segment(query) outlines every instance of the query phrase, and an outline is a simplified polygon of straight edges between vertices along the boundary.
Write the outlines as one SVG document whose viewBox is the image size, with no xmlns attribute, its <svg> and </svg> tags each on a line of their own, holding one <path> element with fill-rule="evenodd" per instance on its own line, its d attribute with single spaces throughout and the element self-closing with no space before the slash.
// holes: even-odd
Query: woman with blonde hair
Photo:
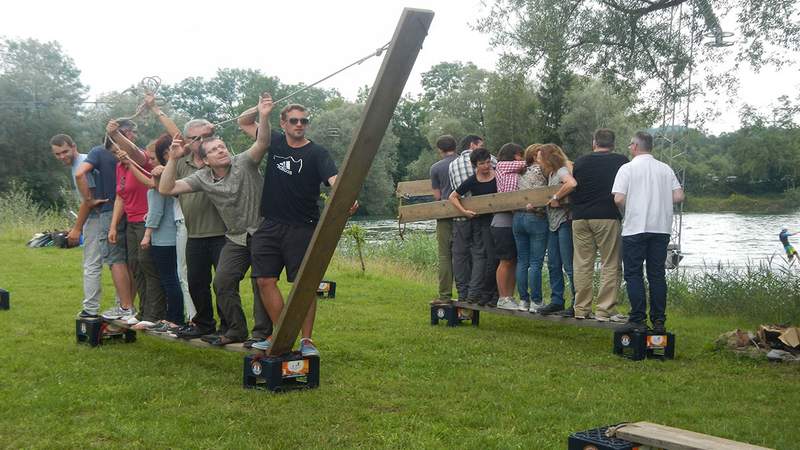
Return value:
<svg viewBox="0 0 800 450">
<path fill-rule="evenodd" d="M 513 221 L 513 231 L 517 249 L 517 268 L 516 275 L 517 289 L 520 296 L 520 310 L 527 310 L 533 314 L 543 306 L 542 297 L 542 270 L 547 247 L 549 231 L 545 208 L 528 206 L 524 209 L 515 211 Z M 527 147 L 524 153 L 526 169 L 519 178 L 518 186 L 520 190 L 546 187 L 548 182 L 537 162 L 538 151 L 542 144 L 534 144 Z"/>
<path fill-rule="evenodd" d="M 576 187 L 577 183 L 571 173 L 571 164 L 561 148 L 555 144 L 550 143 L 540 146 L 537 161 L 548 180 L 548 186 L 560 186 L 559 190 L 553 195 L 547 206 L 547 217 L 549 225 L 548 248 L 548 267 L 551 291 L 551 302 L 537 311 L 544 315 L 558 313 L 569 315 L 571 308 L 565 312 L 564 289 L 564 271 L 568 278 L 574 304 L 573 261 L 573 250 L 571 216 L 568 207 L 559 203 Z"/>
</svg>

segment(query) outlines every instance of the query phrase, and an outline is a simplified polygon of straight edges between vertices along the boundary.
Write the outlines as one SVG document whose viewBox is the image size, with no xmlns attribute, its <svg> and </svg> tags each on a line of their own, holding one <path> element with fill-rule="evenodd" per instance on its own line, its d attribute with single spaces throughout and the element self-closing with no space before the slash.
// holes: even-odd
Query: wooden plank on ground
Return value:
<svg viewBox="0 0 800 450">
<path fill-rule="evenodd" d="M 615 432 L 616 437 L 640 444 L 671 450 L 765 450 L 766 448 L 685 430 L 648 422 L 637 422 L 620 426 Z"/>
<path fill-rule="evenodd" d="M 433 194 L 431 180 L 402 181 L 397 183 L 396 196 L 399 198 L 404 198 L 426 196 L 432 196 Z"/>
<path fill-rule="evenodd" d="M 361 120 L 341 168 L 329 200 L 318 223 L 274 333 L 272 346 L 268 354 L 281 355 L 290 352 L 306 316 L 316 297 L 316 290 L 335 250 L 349 216 L 349 211 L 358 195 L 385 133 L 431 23 L 434 13 L 426 10 L 405 8 L 396 28 L 387 54 L 384 59 L 362 114 Z"/>
<path fill-rule="evenodd" d="M 221 346 L 214 346 L 198 338 L 196 339 L 184 339 L 171 336 L 166 333 L 162 333 L 146 330 L 134 330 L 146 335 L 156 337 L 167 341 L 174 342 L 200 348 L 210 348 L 243 353 L 257 352 L 257 350 L 253 350 L 243 347 L 242 343 L 235 343 L 220 347 Z M 109 323 L 116 327 L 126 329 L 132 329 L 132 326 L 120 320 L 105 320 Z"/>
<path fill-rule="evenodd" d="M 544 206 L 558 190 L 560 186 L 553 186 L 512 192 L 500 193 L 464 198 L 461 199 L 463 205 L 466 209 L 474 211 L 479 214 L 483 214 L 524 209 L 528 203 L 535 207 Z M 401 206 L 399 210 L 399 223 L 406 223 L 427 220 L 459 217 L 463 216 L 449 200 L 440 201 Z"/>
<path fill-rule="evenodd" d="M 465 302 L 454 302 L 455 306 L 463 309 L 472 310 L 495 314 L 522 318 L 530 320 L 554 322 L 563 325 L 608 329 L 614 330 L 625 326 L 625 323 L 606 322 L 602 322 L 592 319 L 583 319 L 581 320 L 563 316 L 534 314 L 526 311 L 518 311 L 502 309 L 496 307 L 482 306 Z"/>
</svg>

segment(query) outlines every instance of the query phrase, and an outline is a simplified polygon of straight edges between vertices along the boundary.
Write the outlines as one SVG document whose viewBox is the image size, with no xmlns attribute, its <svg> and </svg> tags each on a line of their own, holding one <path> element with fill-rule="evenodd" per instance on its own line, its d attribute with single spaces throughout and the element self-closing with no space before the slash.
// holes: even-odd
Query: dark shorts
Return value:
<svg viewBox="0 0 800 450">
<path fill-rule="evenodd" d="M 277 278 L 285 267 L 288 281 L 293 282 L 296 276 L 315 229 L 315 225 L 289 225 L 268 220 L 264 220 L 251 239 L 252 277 L 257 278 Z"/>
<path fill-rule="evenodd" d="M 500 260 L 515 260 L 517 256 L 516 245 L 512 227 L 491 227 L 491 232 L 494 244 L 496 258 Z"/>
</svg>

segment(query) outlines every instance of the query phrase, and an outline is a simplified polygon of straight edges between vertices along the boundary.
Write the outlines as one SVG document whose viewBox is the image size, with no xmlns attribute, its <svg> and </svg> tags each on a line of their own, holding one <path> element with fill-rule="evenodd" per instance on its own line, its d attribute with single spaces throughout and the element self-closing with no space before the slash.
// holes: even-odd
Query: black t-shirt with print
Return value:
<svg viewBox="0 0 800 450">
<path fill-rule="evenodd" d="M 266 219 L 286 224 L 315 224 L 319 219 L 320 213 L 318 203 L 320 196 L 320 183 L 327 184 L 330 177 L 337 174 L 336 166 L 328 150 L 312 141 L 302 147 L 298 148 L 289 147 L 285 134 L 273 131 L 267 157 L 261 205 L 261 215 Z"/>
<path fill-rule="evenodd" d="M 462 196 L 469 192 L 474 196 L 497 193 L 497 189 L 496 178 L 492 178 L 492 180 L 485 182 L 478 181 L 476 174 L 473 174 L 464 181 L 456 190 L 457 193 Z"/>
</svg>

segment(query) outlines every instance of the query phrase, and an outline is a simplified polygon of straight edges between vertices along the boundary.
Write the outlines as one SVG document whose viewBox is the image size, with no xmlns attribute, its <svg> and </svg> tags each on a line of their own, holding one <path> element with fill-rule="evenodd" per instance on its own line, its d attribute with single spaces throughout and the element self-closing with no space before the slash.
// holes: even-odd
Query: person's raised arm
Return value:
<svg viewBox="0 0 800 450">
<path fill-rule="evenodd" d="M 131 171 L 136 179 L 141 183 L 148 188 L 155 188 L 156 186 L 153 178 L 147 175 L 140 171 L 138 167 L 133 166 Z"/>
<path fill-rule="evenodd" d="M 237 122 L 241 130 L 246 134 L 251 137 L 255 139 L 258 126 L 256 122 L 258 111 L 258 106 L 254 106 L 245 111 L 238 117 Z"/>
<path fill-rule="evenodd" d="M 172 119 L 167 116 L 163 111 L 161 111 L 155 100 L 155 96 L 151 93 L 145 94 L 144 102 L 145 106 L 154 114 L 155 114 L 159 121 L 169 134 L 173 136 L 180 134 L 180 130 Z"/>
<path fill-rule="evenodd" d="M 549 204 L 553 207 L 557 207 L 561 205 L 558 203 L 576 189 L 577 182 L 573 176 L 568 172 L 566 172 L 561 175 L 560 179 L 562 183 L 558 191 L 554 194 L 554 198 L 550 200 Z"/>
<path fill-rule="evenodd" d="M 176 181 L 177 165 L 180 159 L 185 155 L 187 150 L 179 136 L 175 135 L 169 151 L 169 159 L 161 175 L 161 179 L 158 188 L 159 192 L 163 195 L 169 195 L 173 196 L 194 191 L 185 181 L 179 180 Z"/>
<path fill-rule="evenodd" d="M 263 93 L 259 101 L 258 108 L 259 117 L 258 128 L 258 135 L 254 144 L 247 151 L 248 156 L 257 164 L 261 162 L 266 153 L 270 143 L 271 137 L 271 132 L 269 120 L 269 114 L 271 113 L 273 106 L 271 94 Z"/>
<path fill-rule="evenodd" d="M 79 166 L 75 173 L 75 179 L 76 185 L 81 196 L 84 201 L 93 199 L 88 182 L 87 174 L 91 172 L 95 167 L 91 164 L 86 162 L 82 162 Z"/>
<path fill-rule="evenodd" d="M 132 142 L 123 135 L 119 130 L 119 123 L 115 120 L 110 120 L 107 125 L 106 132 L 110 139 L 122 150 L 127 154 L 129 158 L 137 164 L 144 167 L 148 164 L 147 158 L 143 152 Z"/>
</svg>

